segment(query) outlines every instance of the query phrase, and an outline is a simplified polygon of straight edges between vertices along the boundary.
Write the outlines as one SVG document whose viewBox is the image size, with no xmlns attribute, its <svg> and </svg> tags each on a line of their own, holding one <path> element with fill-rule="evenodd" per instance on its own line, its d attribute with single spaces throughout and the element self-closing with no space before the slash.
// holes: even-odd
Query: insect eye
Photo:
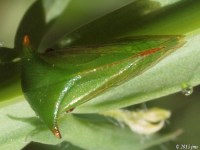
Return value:
<svg viewBox="0 0 200 150">
<path fill-rule="evenodd" d="M 23 45 L 25 46 L 29 46 L 30 44 L 30 39 L 28 35 L 25 35 L 23 38 Z"/>
</svg>

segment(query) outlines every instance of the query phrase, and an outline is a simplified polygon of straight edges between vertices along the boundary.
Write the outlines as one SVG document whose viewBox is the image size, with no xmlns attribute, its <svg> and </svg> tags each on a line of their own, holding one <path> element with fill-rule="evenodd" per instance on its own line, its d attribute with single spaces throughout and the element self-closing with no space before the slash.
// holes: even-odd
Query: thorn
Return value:
<svg viewBox="0 0 200 150">
<path fill-rule="evenodd" d="M 23 39 L 23 45 L 26 46 L 30 46 L 30 39 L 28 35 L 25 35 Z"/>
<path fill-rule="evenodd" d="M 57 127 L 54 127 L 54 129 L 52 131 L 55 136 L 60 139 L 62 138 L 59 130 Z"/>
</svg>

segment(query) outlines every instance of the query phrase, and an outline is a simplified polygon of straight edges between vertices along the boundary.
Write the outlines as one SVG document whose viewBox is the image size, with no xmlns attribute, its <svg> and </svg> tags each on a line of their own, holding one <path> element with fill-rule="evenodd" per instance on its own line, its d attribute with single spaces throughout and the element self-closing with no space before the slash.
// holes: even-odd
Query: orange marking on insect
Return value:
<svg viewBox="0 0 200 150">
<path fill-rule="evenodd" d="M 23 45 L 26 46 L 30 46 L 30 39 L 28 35 L 25 35 L 23 39 Z"/>
<path fill-rule="evenodd" d="M 166 47 L 164 45 L 163 47 L 155 48 L 142 52 L 137 55 L 141 56 L 146 56 L 154 53 Z"/>
<path fill-rule="evenodd" d="M 55 136 L 60 139 L 62 138 L 59 130 L 57 127 L 54 127 L 54 129 L 52 131 Z"/>
</svg>

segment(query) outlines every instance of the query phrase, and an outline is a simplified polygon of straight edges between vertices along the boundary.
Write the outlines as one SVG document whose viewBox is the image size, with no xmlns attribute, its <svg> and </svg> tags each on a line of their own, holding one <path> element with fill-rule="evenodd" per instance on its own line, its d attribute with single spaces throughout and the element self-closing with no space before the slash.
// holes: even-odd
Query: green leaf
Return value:
<svg viewBox="0 0 200 150">
<path fill-rule="evenodd" d="M 58 0 L 60 1 L 54 0 L 42 0 L 44 8 L 45 14 L 46 14 L 45 17 L 47 19 L 45 19 L 47 23 L 48 23 L 59 17 L 59 16 L 66 8 L 70 1 L 71 0 Z"/>
<path fill-rule="evenodd" d="M 25 100 L 11 105 L 1 108 L 0 112 L 1 114 L 0 118 L 0 122 L 3 122 L 0 129 L 0 141 L 1 149 L 6 149 L 19 150 L 31 141 L 32 141 L 54 145 L 58 144 L 64 141 L 67 141 L 81 148 L 89 150 L 115 150 L 130 149 L 134 146 L 138 150 L 143 150 L 147 148 L 167 141 L 176 137 L 181 134 L 179 130 L 166 134 L 158 134 L 154 135 L 149 138 L 145 138 L 141 136 L 130 131 L 130 129 L 126 127 L 123 128 L 110 121 L 106 118 L 98 115 L 71 115 L 69 114 L 65 116 L 60 120 L 62 132 L 64 133 L 62 139 L 57 139 L 50 133 L 48 129 L 39 119 L 30 108 Z"/>
<path fill-rule="evenodd" d="M 97 19 L 111 12 L 129 4 L 135 1 L 136 0 L 126 0 L 122 1 L 110 0 L 109 1 L 105 0 L 97 1 L 89 0 L 85 0 L 83 4 L 82 0 L 78 0 L 74 1 L 72 0 L 67 6 L 63 12 L 55 21 L 52 25 L 51 27 L 42 39 L 40 44 L 39 51 L 43 51 L 53 45 L 59 41 L 59 39 L 84 25 Z"/>
<path fill-rule="evenodd" d="M 43 144 L 35 142 L 31 142 L 31 143 L 27 145 L 27 146 L 22 149 L 25 150 L 31 150 L 29 149 L 33 150 L 37 150 L 39 149 L 46 150 L 85 150 L 83 149 L 78 147 L 71 144 L 72 143 L 67 142 L 63 142 L 56 145 L 51 145 Z"/>
<path fill-rule="evenodd" d="M 31 130 L 34 130 L 34 127 L 23 122 L 17 121 L 10 118 L 7 116 L 10 115 L 24 117 L 29 117 L 34 115 L 34 113 L 30 110 L 28 105 L 24 102 L 19 102 L 15 104 L 13 102 L 12 105 L 4 106 L 4 107 L 0 109 L 1 117 L 0 115 L 0 120 L 2 123 L 2 125 L 0 129 L 0 146 L 1 144 L 0 148 L 2 149 L 6 149 L 19 150 L 31 141 L 26 138 L 26 137 Z"/>
<path fill-rule="evenodd" d="M 93 98 L 112 87 L 122 83 L 129 79 L 134 77 L 143 72 L 152 65 L 178 47 L 183 45 L 183 37 L 179 36 L 148 36 L 146 37 L 140 37 L 120 39 L 115 41 L 97 46 L 87 47 L 78 47 L 66 49 L 66 50 L 47 52 L 42 55 L 33 51 L 30 46 L 25 43 L 22 71 L 22 87 L 26 98 L 34 110 L 56 136 L 60 137 L 57 122 L 60 115 L 68 111 Z"/>
<path fill-rule="evenodd" d="M 173 114 L 169 121 L 170 121 L 170 127 L 169 125 L 166 131 L 163 132 L 167 132 L 166 133 L 171 130 L 175 130 L 181 128 L 183 132 L 180 136 L 172 141 L 167 142 L 166 144 L 158 145 L 147 150 L 160 150 L 164 149 L 160 147 L 163 147 L 170 150 L 174 149 L 177 144 L 180 146 L 185 143 L 192 143 L 193 146 L 198 146 L 199 144 L 199 137 L 198 139 L 200 132 L 199 128 L 200 118 L 195 115 L 200 113 L 199 105 L 200 107 L 200 102 L 199 100 L 200 94 L 198 91 L 200 90 L 200 86 L 197 87 L 194 87 L 194 93 L 189 96 L 185 96 L 181 93 L 178 93 L 170 95 L 166 97 L 159 98 L 157 101 L 153 101 L 147 102 L 147 106 L 150 107 L 155 107 L 155 106 L 164 108 L 169 109 L 173 112 Z M 195 148 L 196 147 L 192 148 L 195 149 Z"/>
</svg>

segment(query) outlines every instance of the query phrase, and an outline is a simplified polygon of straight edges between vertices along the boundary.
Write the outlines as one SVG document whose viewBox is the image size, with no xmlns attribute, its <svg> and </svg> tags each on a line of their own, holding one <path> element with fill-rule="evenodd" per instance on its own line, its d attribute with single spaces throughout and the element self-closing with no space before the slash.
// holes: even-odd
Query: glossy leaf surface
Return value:
<svg viewBox="0 0 200 150">
<path fill-rule="evenodd" d="M 105 43 L 101 43 L 100 45 L 83 47 L 74 47 L 63 50 L 53 50 L 49 52 L 50 49 L 43 54 L 39 54 L 31 48 L 26 40 L 24 42 L 25 46 L 24 51 L 22 73 L 22 87 L 26 98 L 34 110 L 57 137 L 60 137 L 57 122 L 62 114 L 102 93 L 112 87 L 120 84 L 131 78 L 132 78 L 143 72 L 162 58 L 182 45 L 183 45 L 183 36 L 145 36 L 143 37 L 134 37 L 119 39 Z"/>
</svg>

